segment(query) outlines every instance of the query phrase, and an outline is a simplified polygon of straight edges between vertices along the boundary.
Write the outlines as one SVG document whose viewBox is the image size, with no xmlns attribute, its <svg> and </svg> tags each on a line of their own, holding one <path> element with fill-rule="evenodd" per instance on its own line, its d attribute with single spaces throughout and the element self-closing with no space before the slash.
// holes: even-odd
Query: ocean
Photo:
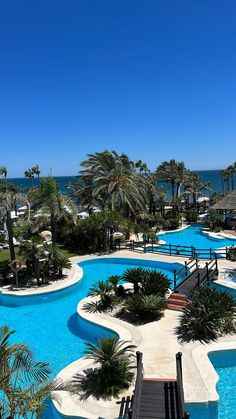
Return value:
<svg viewBox="0 0 236 419">
<path fill-rule="evenodd" d="M 202 182 L 206 183 L 206 182 L 210 181 L 212 186 L 210 193 L 215 192 L 222 192 L 221 181 L 221 177 L 218 170 L 204 170 L 200 171 L 193 171 L 201 177 Z M 55 177 L 58 183 L 59 187 L 59 191 L 64 194 L 67 194 L 69 191 L 68 186 L 69 184 L 77 181 L 76 176 L 62 176 L 58 177 Z M 31 180 L 27 178 L 12 178 L 8 181 L 15 184 L 19 190 L 23 192 L 30 188 L 31 184 Z M 34 178 L 33 183 L 36 187 L 37 183 L 37 178 Z M 209 191 L 202 191 L 203 194 L 209 195 Z M 167 185 L 162 185 L 165 186 Z"/>
</svg>

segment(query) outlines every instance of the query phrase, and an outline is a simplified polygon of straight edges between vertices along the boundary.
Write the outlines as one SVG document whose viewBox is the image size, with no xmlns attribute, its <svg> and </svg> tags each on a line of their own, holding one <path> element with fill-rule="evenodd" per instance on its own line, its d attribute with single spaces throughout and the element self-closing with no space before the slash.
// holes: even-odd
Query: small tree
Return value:
<svg viewBox="0 0 236 419">
<path fill-rule="evenodd" d="M 228 248 L 227 253 L 227 259 L 234 262 L 236 261 L 236 246 L 232 246 Z"/>
<path fill-rule="evenodd" d="M 112 293 L 113 286 L 107 281 L 99 281 L 93 285 L 90 289 L 89 291 L 89 295 L 94 296 L 100 296 L 101 307 L 104 311 L 105 310 L 111 307 L 114 300 L 114 296 Z"/>
</svg>

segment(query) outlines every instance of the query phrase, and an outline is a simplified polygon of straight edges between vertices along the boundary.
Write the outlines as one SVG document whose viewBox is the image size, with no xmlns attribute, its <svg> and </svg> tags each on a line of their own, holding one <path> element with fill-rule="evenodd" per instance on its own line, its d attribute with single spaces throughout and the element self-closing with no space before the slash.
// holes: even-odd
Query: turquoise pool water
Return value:
<svg viewBox="0 0 236 419">
<path fill-rule="evenodd" d="M 193 225 L 183 230 L 174 232 L 168 232 L 164 234 L 158 234 L 158 238 L 165 241 L 168 244 L 183 246 L 193 246 L 197 249 L 211 249 L 215 250 L 219 248 L 229 246 L 236 245 L 236 239 L 225 239 L 227 238 L 220 239 L 216 239 L 209 236 L 209 235 L 202 232 L 202 226 L 197 225 Z"/>
<path fill-rule="evenodd" d="M 12 329 L 17 330 L 13 338 L 17 341 L 23 341 L 27 343 L 34 352 L 37 359 L 49 362 L 52 367 L 54 375 L 64 367 L 82 356 L 85 341 L 94 342 L 97 337 L 111 334 L 112 332 L 88 322 L 84 320 L 77 315 L 77 305 L 80 300 L 87 296 L 90 287 L 99 280 L 105 280 L 111 275 L 120 275 L 128 268 L 136 266 L 143 266 L 149 269 L 155 268 L 164 272 L 173 278 L 173 270 L 181 268 L 179 264 L 171 263 L 155 262 L 131 259 L 112 258 L 108 259 L 103 258 L 96 260 L 92 260 L 80 263 L 80 265 L 83 269 L 83 278 L 79 283 L 67 289 L 38 296 L 21 297 L 9 296 L 0 294 L 0 321 L 1 325 L 7 324 Z"/>
<path fill-rule="evenodd" d="M 51 366 L 53 371 L 53 375 L 57 374 L 61 369 L 70 363 L 83 356 L 84 345 L 85 341 L 94 343 L 98 337 L 108 336 L 114 334 L 114 332 L 86 321 L 77 315 L 77 306 L 79 301 L 88 295 L 89 288 L 99 280 L 105 280 L 111 275 L 120 275 L 128 268 L 136 266 L 142 266 L 148 269 L 155 269 L 160 270 L 169 275 L 172 280 L 173 276 L 173 270 L 181 268 L 181 264 L 160 262 L 147 261 L 135 259 L 113 258 L 102 258 L 79 263 L 83 270 L 83 278 L 79 283 L 64 290 L 59 291 L 38 296 L 21 297 L 9 296 L 0 294 L 0 325 L 6 324 L 12 329 L 17 330 L 12 339 L 17 342 L 24 341 L 33 351 L 37 359 L 48 362 Z M 52 417 L 51 413 L 46 417 Z"/>
<path fill-rule="evenodd" d="M 191 419 L 236 419 L 236 388 L 235 384 L 236 370 L 236 350 L 228 350 L 226 351 L 221 351 L 213 352 L 209 354 L 209 358 L 215 369 L 219 377 L 219 380 L 217 385 L 217 389 L 220 399 L 217 403 L 203 404 L 188 404 L 187 408 L 191 415 Z"/>
</svg>

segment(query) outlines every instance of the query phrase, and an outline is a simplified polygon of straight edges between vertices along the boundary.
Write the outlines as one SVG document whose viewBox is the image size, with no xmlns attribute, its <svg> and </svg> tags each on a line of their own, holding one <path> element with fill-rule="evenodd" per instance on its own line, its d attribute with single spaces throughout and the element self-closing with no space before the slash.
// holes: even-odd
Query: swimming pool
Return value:
<svg viewBox="0 0 236 419">
<path fill-rule="evenodd" d="M 225 350 L 208 353 L 209 358 L 215 369 L 219 377 L 219 380 L 217 386 L 217 390 L 220 397 L 219 401 L 214 403 L 204 404 L 198 403 L 186 405 L 187 410 L 190 414 L 191 419 L 231 419 L 236 418 L 236 389 L 235 385 L 236 367 L 236 350 Z"/>
<path fill-rule="evenodd" d="M 141 266 L 150 269 L 154 269 L 161 270 L 167 274 L 173 279 L 173 270 L 181 268 L 180 264 L 120 258 L 100 258 L 79 263 L 83 270 L 83 277 L 78 283 L 66 289 L 55 292 L 39 295 L 23 297 L 13 296 L 0 294 L 0 319 L 1 325 L 7 324 L 12 329 L 17 330 L 13 338 L 16 342 L 23 341 L 32 349 L 37 359 L 47 362 L 51 365 L 54 375 L 58 373 L 61 369 L 70 363 L 83 356 L 84 345 L 84 341 L 95 342 L 96 338 L 113 334 L 113 332 L 82 319 L 77 313 L 77 306 L 80 300 L 87 296 L 90 287 L 99 280 L 105 280 L 111 275 L 120 275 L 128 268 L 137 266 Z"/>
<path fill-rule="evenodd" d="M 236 239 L 232 239 L 224 238 L 219 239 L 212 237 L 207 234 L 203 233 L 202 226 L 197 225 L 193 225 L 181 230 L 174 232 L 167 232 L 162 234 L 158 234 L 158 238 L 165 241 L 166 243 L 182 247 L 187 246 L 193 246 L 197 249 L 210 249 L 215 250 L 224 247 L 228 247 L 236 244 Z"/>
</svg>

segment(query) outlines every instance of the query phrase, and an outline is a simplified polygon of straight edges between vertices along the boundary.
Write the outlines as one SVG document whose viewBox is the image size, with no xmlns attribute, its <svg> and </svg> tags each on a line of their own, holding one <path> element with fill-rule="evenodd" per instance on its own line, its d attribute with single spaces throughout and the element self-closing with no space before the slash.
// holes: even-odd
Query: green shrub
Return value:
<svg viewBox="0 0 236 419">
<path fill-rule="evenodd" d="M 228 248 L 227 255 L 227 259 L 231 261 L 236 261 L 236 246 L 232 246 Z"/>
<path fill-rule="evenodd" d="M 90 396 L 100 399 L 108 400 L 113 397 L 117 398 L 122 391 L 127 390 L 130 386 L 134 376 L 133 370 L 134 366 L 130 359 L 130 355 L 135 347 L 134 345 L 131 345 L 124 341 L 118 341 L 116 337 L 100 339 L 99 338 L 98 345 L 94 345 L 86 342 L 86 349 L 85 353 L 89 359 L 91 359 L 100 366 L 92 370 L 88 370 L 85 376 L 84 376 L 80 382 L 81 375 L 79 379 L 78 393 L 82 399 L 86 399 Z"/>
<path fill-rule="evenodd" d="M 4 261 L 0 261 L 0 280 L 4 283 L 2 284 L 7 283 L 10 277 L 11 272 L 10 265 L 10 260 L 2 260 Z"/>
<path fill-rule="evenodd" d="M 180 321 L 180 325 L 177 327 L 176 332 L 180 341 L 183 342 L 198 341 L 206 343 L 217 340 L 221 336 L 231 333 L 235 333 L 236 330 L 235 323 L 236 305 L 231 294 L 206 287 L 201 287 L 203 288 L 196 289 L 189 298 L 187 306 L 184 309 Z"/>
</svg>

